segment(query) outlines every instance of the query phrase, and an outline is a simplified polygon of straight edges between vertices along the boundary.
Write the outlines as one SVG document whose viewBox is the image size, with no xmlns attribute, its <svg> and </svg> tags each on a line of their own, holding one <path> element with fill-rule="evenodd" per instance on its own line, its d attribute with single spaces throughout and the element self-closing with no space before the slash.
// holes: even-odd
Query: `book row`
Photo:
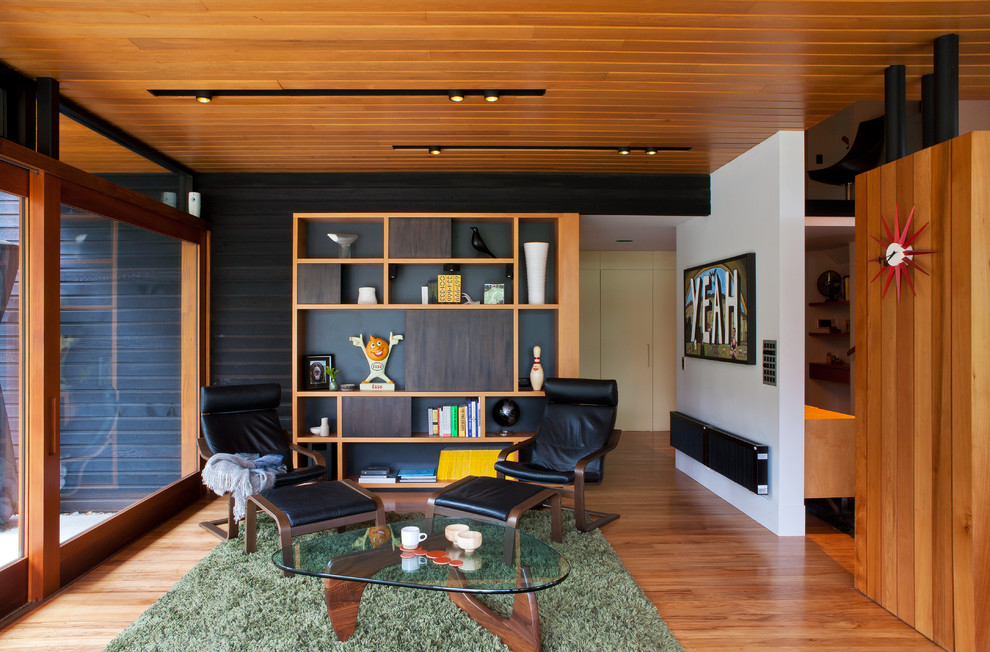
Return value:
<svg viewBox="0 0 990 652">
<path fill-rule="evenodd" d="M 479 402 L 475 400 L 465 404 L 440 406 L 428 408 L 428 417 L 432 435 L 443 437 L 479 437 L 483 436 L 480 425 L 480 409 Z"/>
</svg>

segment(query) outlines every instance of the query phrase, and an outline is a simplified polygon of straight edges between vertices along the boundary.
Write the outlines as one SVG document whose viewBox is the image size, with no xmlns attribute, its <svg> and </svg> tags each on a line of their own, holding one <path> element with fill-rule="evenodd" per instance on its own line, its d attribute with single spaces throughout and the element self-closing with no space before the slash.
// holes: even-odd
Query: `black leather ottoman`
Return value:
<svg viewBox="0 0 990 652">
<path fill-rule="evenodd" d="M 385 525 L 384 505 L 378 496 L 349 480 L 342 480 L 278 487 L 250 496 L 246 507 L 245 530 L 245 553 L 252 553 L 256 551 L 257 524 L 257 508 L 262 509 L 276 521 L 278 527 L 283 558 L 286 565 L 291 565 L 288 550 L 294 536 L 328 529 L 374 519 L 376 525 Z M 293 574 L 283 571 L 285 577 Z"/>
<path fill-rule="evenodd" d="M 549 502 L 551 510 L 551 536 L 554 542 L 561 542 L 561 508 L 560 495 L 557 489 L 497 478 L 473 476 L 466 477 L 438 490 L 429 498 L 425 518 L 436 516 L 462 516 L 488 519 L 503 522 L 514 529 L 519 517 L 523 512 Z"/>
</svg>

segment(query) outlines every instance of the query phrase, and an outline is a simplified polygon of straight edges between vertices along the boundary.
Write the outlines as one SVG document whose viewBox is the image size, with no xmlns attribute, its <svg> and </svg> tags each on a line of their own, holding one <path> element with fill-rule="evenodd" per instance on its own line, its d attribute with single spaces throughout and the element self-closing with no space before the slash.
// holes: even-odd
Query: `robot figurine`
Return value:
<svg viewBox="0 0 990 652">
<path fill-rule="evenodd" d="M 403 339 L 403 335 L 389 333 L 389 341 L 370 335 L 366 346 L 363 341 L 363 333 L 349 338 L 350 342 L 363 350 L 368 363 L 370 371 L 369 376 L 360 385 L 360 390 L 383 391 L 394 391 L 395 383 L 385 375 L 385 367 L 392 348 Z M 371 382 L 376 379 L 383 382 Z"/>
</svg>

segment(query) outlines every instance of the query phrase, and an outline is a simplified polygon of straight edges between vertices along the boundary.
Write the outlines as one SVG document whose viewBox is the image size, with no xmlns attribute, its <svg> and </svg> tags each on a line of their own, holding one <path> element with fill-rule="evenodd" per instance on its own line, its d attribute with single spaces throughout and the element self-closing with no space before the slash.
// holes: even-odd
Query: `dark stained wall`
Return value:
<svg viewBox="0 0 990 652">
<path fill-rule="evenodd" d="M 710 182 L 705 175 L 589 175 L 455 174 L 407 173 L 403 174 L 209 174 L 197 176 L 195 187 L 203 196 L 203 217 L 212 223 L 211 335 L 211 384 L 278 382 L 283 385 L 282 421 L 288 426 L 291 362 L 291 233 L 293 212 L 392 211 L 574 212 L 596 214 L 708 215 L 710 204 Z"/>
</svg>

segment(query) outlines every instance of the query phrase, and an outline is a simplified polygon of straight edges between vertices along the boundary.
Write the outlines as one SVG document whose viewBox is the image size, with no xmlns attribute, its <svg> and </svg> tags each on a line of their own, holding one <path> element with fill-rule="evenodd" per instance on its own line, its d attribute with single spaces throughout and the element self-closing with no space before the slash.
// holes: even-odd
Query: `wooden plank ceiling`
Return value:
<svg viewBox="0 0 990 652">
<path fill-rule="evenodd" d="M 932 71 L 932 40 L 949 32 L 960 34 L 960 99 L 990 100 L 990 1 L 868 0 L 503 0 L 489 4 L 472 0 L 296 0 L 288 3 L 269 0 L 5 0 L 0 8 L 0 60 L 30 77 L 54 77 L 67 97 L 198 172 L 285 171 L 451 171 L 669 173 L 709 173 L 777 131 L 807 128 L 858 100 L 882 100 L 884 68 L 895 63 L 906 65 L 908 100 L 920 98 L 920 76 Z M 240 89 L 348 88 L 370 89 L 545 88 L 546 96 L 505 98 L 493 104 L 474 96 L 457 105 L 442 97 L 219 98 L 207 105 L 188 98 L 153 97 L 147 89 Z M 143 164 L 119 148 L 109 148 L 63 118 L 63 160 L 93 172 L 135 171 Z M 620 155 L 612 151 L 446 151 L 435 157 L 423 151 L 393 151 L 392 145 L 687 146 L 691 151 Z"/>
</svg>

